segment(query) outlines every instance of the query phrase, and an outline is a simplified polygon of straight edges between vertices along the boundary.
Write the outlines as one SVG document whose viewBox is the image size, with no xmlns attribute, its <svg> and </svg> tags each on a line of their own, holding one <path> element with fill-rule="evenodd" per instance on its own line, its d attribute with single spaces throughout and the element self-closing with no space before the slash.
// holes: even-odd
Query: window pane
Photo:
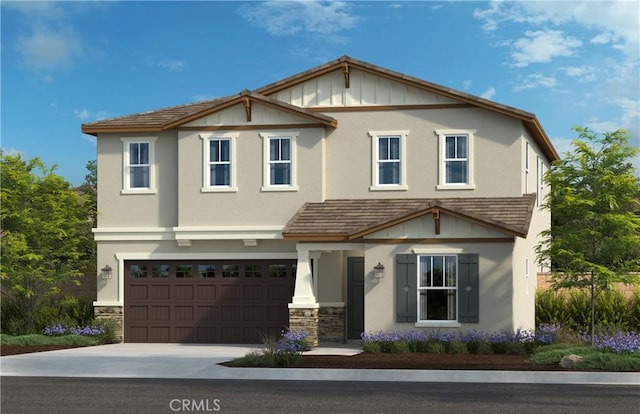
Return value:
<svg viewBox="0 0 640 414">
<path fill-rule="evenodd" d="M 446 161 L 445 164 L 446 183 L 467 183 L 467 161 Z"/>
<path fill-rule="evenodd" d="M 385 162 L 379 164 L 379 184 L 400 184 L 400 162 Z"/>
<path fill-rule="evenodd" d="M 134 278 L 146 278 L 147 276 L 147 266 L 145 265 L 131 265 L 130 268 L 130 276 Z"/>
<path fill-rule="evenodd" d="M 270 169 L 270 185 L 286 185 L 290 184 L 290 164 L 286 163 L 277 163 L 275 164 L 271 164 Z"/>
<path fill-rule="evenodd" d="M 456 137 L 454 136 L 448 136 L 444 139 L 446 140 L 445 147 L 445 158 L 449 159 L 453 159 L 456 158 Z"/>
<path fill-rule="evenodd" d="M 280 140 L 281 146 L 281 155 L 280 160 L 287 160 L 287 161 L 291 159 L 290 154 L 290 139 L 282 139 Z"/>
<path fill-rule="evenodd" d="M 445 256 L 445 264 L 446 286 L 449 287 L 456 287 L 456 279 L 457 271 L 456 273 L 457 258 L 454 256 Z"/>
<path fill-rule="evenodd" d="M 428 290 L 420 293 L 420 320 L 456 320 L 456 299 L 455 290 L 451 289 L 452 290 Z"/>
<path fill-rule="evenodd" d="M 134 165 L 139 164 L 139 144 L 137 143 L 130 143 L 129 146 L 129 163 L 130 165 Z"/>
<path fill-rule="evenodd" d="M 149 164 L 149 144 L 147 143 L 139 143 L 139 163 L 142 164 Z"/>
<path fill-rule="evenodd" d="M 269 265 L 269 276 L 271 277 L 278 278 L 285 277 L 286 275 L 286 270 L 287 266 L 283 264 L 273 264 Z"/>
<path fill-rule="evenodd" d="M 246 265 L 245 268 L 245 277 L 254 277 L 252 278 L 262 277 L 261 270 L 261 266 L 257 264 L 253 264 L 255 265 Z"/>
<path fill-rule="evenodd" d="M 280 160 L 280 140 L 276 139 L 270 139 L 270 161 L 273 161 Z"/>
<path fill-rule="evenodd" d="M 193 275 L 193 270 L 192 265 L 177 265 L 176 268 L 176 277 L 179 278 L 191 278 Z"/>
<path fill-rule="evenodd" d="M 388 158 L 389 148 L 389 140 L 386 138 L 379 138 L 378 142 L 379 142 L 378 154 L 379 160 L 386 160 L 390 158 Z"/>
<path fill-rule="evenodd" d="M 222 265 L 222 276 L 225 277 L 239 277 L 240 273 L 239 270 L 239 266 L 234 264 L 233 265 L 229 264 L 225 265 Z"/>
<path fill-rule="evenodd" d="M 149 188 L 149 167 L 130 167 L 130 188 Z"/>
<path fill-rule="evenodd" d="M 153 265 L 152 270 L 152 277 L 157 278 L 165 278 L 169 277 L 169 265 L 164 264 L 160 264 L 158 265 Z"/>
<path fill-rule="evenodd" d="M 215 265 L 213 264 L 199 264 L 198 267 L 198 272 L 200 277 L 207 278 L 211 278 L 215 277 Z"/>
<path fill-rule="evenodd" d="M 230 160 L 230 141 L 228 140 L 221 140 L 220 143 L 220 160 L 218 161 L 229 162 Z"/>
<path fill-rule="evenodd" d="M 467 157 L 467 137 L 465 136 L 458 136 L 457 139 L 457 157 L 455 158 L 466 159 Z"/>
<path fill-rule="evenodd" d="M 210 150 L 210 162 L 215 162 L 220 161 L 219 141 L 217 140 L 212 140 L 209 142 Z"/>
<path fill-rule="evenodd" d="M 217 186 L 230 185 L 230 164 L 215 164 L 210 166 L 210 186 Z"/>
<path fill-rule="evenodd" d="M 432 266 L 431 265 L 431 256 L 420 256 L 420 287 L 427 287 L 432 286 L 431 283 Z"/>
<path fill-rule="evenodd" d="M 400 138 L 398 137 L 392 137 L 394 138 L 389 138 L 389 158 L 395 160 L 399 160 L 400 158 Z"/>
<path fill-rule="evenodd" d="M 444 277 L 443 270 L 444 272 L 443 259 L 445 259 L 441 256 L 433 256 L 433 287 L 440 287 L 444 286 Z"/>
</svg>

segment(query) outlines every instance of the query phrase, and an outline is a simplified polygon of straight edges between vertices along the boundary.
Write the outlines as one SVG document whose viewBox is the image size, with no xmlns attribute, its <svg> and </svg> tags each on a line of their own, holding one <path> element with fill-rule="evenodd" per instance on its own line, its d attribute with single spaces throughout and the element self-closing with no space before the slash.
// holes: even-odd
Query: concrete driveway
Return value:
<svg viewBox="0 0 640 414">
<path fill-rule="evenodd" d="M 530 383 L 565 384 L 640 385 L 640 373 L 523 371 L 403 370 L 387 370 L 365 369 L 356 370 L 288 368 L 280 369 L 250 368 L 228 368 L 218 364 L 258 349 L 259 345 L 177 344 L 134 344 L 123 343 L 0 357 L 0 372 L 3 376 L 67 377 L 198 379 L 297 380 L 339 381 L 447 382 L 464 383 Z M 309 353 L 312 354 L 352 355 L 361 351 L 355 344 L 322 345 Z"/>
</svg>

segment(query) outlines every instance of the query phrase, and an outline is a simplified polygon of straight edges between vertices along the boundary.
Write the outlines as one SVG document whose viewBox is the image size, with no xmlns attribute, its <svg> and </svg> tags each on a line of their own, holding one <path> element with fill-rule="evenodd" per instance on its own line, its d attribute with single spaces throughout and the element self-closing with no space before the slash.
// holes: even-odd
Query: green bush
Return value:
<svg viewBox="0 0 640 414">
<path fill-rule="evenodd" d="M 488 355 L 493 354 L 493 348 L 490 343 L 486 342 L 487 341 L 483 341 L 478 343 L 477 347 L 475 352 L 480 355 Z"/>
<path fill-rule="evenodd" d="M 362 346 L 364 354 L 365 353 L 381 353 L 381 348 L 379 343 L 377 342 L 373 342 L 365 341 L 367 342 L 362 342 Z"/>
<path fill-rule="evenodd" d="M 446 348 L 444 343 L 440 341 L 434 340 L 423 341 L 424 346 L 423 347 L 423 351 L 421 352 L 432 353 L 444 353 L 446 352 Z"/>
<path fill-rule="evenodd" d="M 628 354 L 604 353 L 601 352 L 597 353 L 592 353 L 585 356 L 585 359 L 581 367 L 585 369 L 599 369 L 609 371 L 636 371 L 640 370 L 640 353 L 637 352 Z"/>
<path fill-rule="evenodd" d="M 545 290 L 540 290 L 536 292 L 535 311 L 536 326 L 539 326 L 547 324 L 559 324 L 562 326 L 566 325 L 568 318 L 568 313 L 566 305 L 566 298 L 564 294 L 555 290 L 549 289 Z"/>
<path fill-rule="evenodd" d="M 79 335 L 49 336 L 38 334 L 33 334 L 17 336 L 2 334 L 0 337 L 0 343 L 3 345 L 19 346 L 40 345 L 54 345 L 69 346 L 73 345 L 84 346 L 89 346 L 98 345 L 102 342 L 98 338 Z"/>
<path fill-rule="evenodd" d="M 505 343 L 505 354 L 512 355 L 528 355 L 527 348 L 525 345 L 525 343 L 519 342 L 509 342 Z"/>
<path fill-rule="evenodd" d="M 468 354 L 469 352 L 466 344 L 460 341 L 452 341 L 447 344 L 446 348 L 446 352 L 449 354 L 457 354 L 459 355 L 464 354 Z"/>
<path fill-rule="evenodd" d="M 536 348 L 530 358 L 530 361 L 536 364 L 545 364 L 547 365 L 552 364 L 557 365 L 565 356 L 573 354 L 584 356 L 597 351 L 592 346 L 574 346 L 562 344 L 551 345 L 543 346 Z"/>
<path fill-rule="evenodd" d="M 556 323 L 575 332 L 584 331 L 590 331 L 591 321 L 591 307 L 589 297 L 583 292 L 579 290 L 562 290 L 558 291 L 550 289 L 536 292 L 536 322 L 537 326 Z M 622 293 L 616 290 L 604 291 L 597 295 L 595 301 L 596 323 L 601 331 L 605 332 L 635 330 L 640 329 L 640 289 L 636 289 L 630 298 L 625 297 Z"/>
</svg>

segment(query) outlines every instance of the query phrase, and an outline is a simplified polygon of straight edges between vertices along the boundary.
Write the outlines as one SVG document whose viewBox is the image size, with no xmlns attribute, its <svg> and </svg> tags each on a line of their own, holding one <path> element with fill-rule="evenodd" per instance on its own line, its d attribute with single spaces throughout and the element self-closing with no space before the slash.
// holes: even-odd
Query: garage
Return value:
<svg viewBox="0 0 640 414">
<path fill-rule="evenodd" d="M 276 338 L 288 324 L 288 307 L 294 291 L 296 260 L 223 260 L 189 261 L 166 260 L 162 261 L 125 261 L 125 287 L 124 342 L 220 343 L 259 343 L 266 334 Z"/>
</svg>

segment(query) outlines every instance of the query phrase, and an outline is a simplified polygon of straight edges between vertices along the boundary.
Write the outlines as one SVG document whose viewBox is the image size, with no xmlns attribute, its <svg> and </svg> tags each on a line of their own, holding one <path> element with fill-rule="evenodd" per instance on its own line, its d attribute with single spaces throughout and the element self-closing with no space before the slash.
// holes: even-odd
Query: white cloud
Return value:
<svg viewBox="0 0 640 414">
<path fill-rule="evenodd" d="M 584 65 L 582 66 L 578 66 L 562 67 L 561 70 L 568 76 L 576 79 L 580 82 L 592 82 L 597 80 L 596 70 L 593 66 Z"/>
<path fill-rule="evenodd" d="M 553 77 L 549 77 L 538 73 L 527 76 L 519 85 L 518 85 L 513 89 L 518 92 L 524 90 L 538 88 L 536 87 L 552 88 L 557 85 L 557 79 Z"/>
<path fill-rule="evenodd" d="M 261 3 L 248 3 L 241 6 L 238 11 L 247 21 L 265 30 L 272 35 L 284 36 L 304 33 L 332 35 L 355 27 L 358 17 L 351 14 L 351 4 L 340 1 L 331 2 L 321 1 L 268 1 Z"/>
<path fill-rule="evenodd" d="M 485 99 L 492 99 L 496 94 L 496 90 L 494 87 L 490 87 L 479 96 Z"/>
<path fill-rule="evenodd" d="M 466 80 L 462 82 L 463 91 L 464 90 L 469 90 L 471 88 L 472 84 L 472 80 Z"/>
<path fill-rule="evenodd" d="M 49 29 L 37 29 L 27 35 L 18 37 L 16 41 L 16 47 L 22 58 L 23 63 L 29 67 L 36 69 L 51 69 L 71 66 L 75 58 L 82 56 L 83 52 L 82 40 L 72 29 L 68 28 L 67 29 L 56 31 Z"/>
<path fill-rule="evenodd" d="M 88 119 L 90 116 L 90 114 L 88 110 L 86 109 L 79 110 L 75 109 L 74 112 L 74 113 L 78 119 L 83 120 Z"/>
<path fill-rule="evenodd" d="M 476 9 L 472 15 L 482 22 L 483 29 L 494 32 L 502 26 L 507 24 L 535 26 L 551 25 L 558 26 L 564 24 L 583 29 L 587 29 L 597 33 L 591 39 L 592 43 L 605 44 L 611 44 L 614 48 L 623 50 L 627 55 L 637 57 L 640 51 L 639 45 L 640 39 L 640 8 L 637 1 L 621 0 L 612 1 L 511 1 L 507 2 L 499 1 L 492 1 L 487 9 Z"/>
<path fill-rule="evenodd" d="M 168 59 L 162 59 L 157 62 L 157 66 L 167 69 L 172 70 L 178 70 L 183 68 L 184 67 L 184 63 L 185 62 L 176 60 Z"/>
<path fill-rule="evenodd" d="M 581 46 L 582 42 L 576 38 L 571 36 L 565 36 L 562 31 L 554 30 L 541 30 L 537 31 L 529 31 L 525 32 L 525 36 L 512 43 L 512 48 L 516 50 L 511 54 L 514 61 L 513 66 L 518 67 L 525 67 L 532 63 L 541 63 L 550 62 L 554 57 L 561 56 L 570 56 L 575 53 L 575 49 Z"/>
</svg>

